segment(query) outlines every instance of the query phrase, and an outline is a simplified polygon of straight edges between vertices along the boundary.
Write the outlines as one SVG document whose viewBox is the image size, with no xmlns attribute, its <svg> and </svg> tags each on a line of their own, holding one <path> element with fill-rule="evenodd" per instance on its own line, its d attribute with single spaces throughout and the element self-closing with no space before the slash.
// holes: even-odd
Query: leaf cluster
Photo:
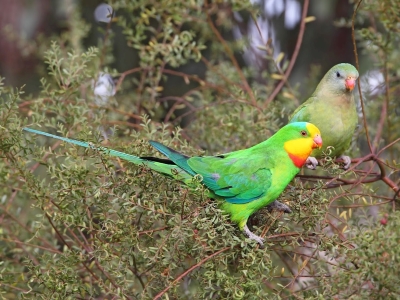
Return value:
<svg viewBox="0 0 400 300">
<path fill-rule="evenodd" d="M 245 148 L 265 140 L 281 127 L 298 103 L 299 91 L 286 81 L 276 98 L 268 100 L 284 77 L 290 62 L 282 55 L 274 56 L 274 50 L 268 41 L 259 47 L 265 69 L 247 66 L 237 57 L 251 45 L 247 39 L 233 40 L 229 33 L 235 26 L 234 13 L 257 21 L 257 8 L 245 1 L 125 1 L 115 0 L 113 4 L 117 17 L 103 29 L 104 39 L 97 45 L 83 49 L 83 41 L 89 30 L 76 9 L 69 19 L 70 31 L 48 41 L 37 51 L 48 71 L 41 80 L 41 93 L 27 96 L 22 89 L 0 86 L 0 297 L 7 299 L 23 298 L 46 299 L 204 299 L 274 299 L 291 298 L 302 299 L 395 298 L 399 296 L 397 264 L 400 216 L 390 206 L 399 195 L 393 189 L 399 186 L 398 137 L 399 115 L 396 99 L 399 90 L 398 29 L 396 24 L 398 5 L 396 1 L 365 1 L 357 15 L 357 42 L 363 46 L 364 55 L 384 74 L 385 92 L 365 101 L 369 133 L 373 139 L 374 152 L 369 151 L 366 129 L 362 127 L 351 153 L 360 157 L 359 165 L 345 174 L 334 159 L 327 159 L 320 173 L 302 174 L 291 183 L 279 199 L 294 210 L 289 216 L 265 209 L 249 220 L 253 230 L 267 239 L 264 250 L 246 238 L 221 210 L 196 177 L 192 189 L 141 166 L 109 157 L 103 152 L 79 147 L 21 132 L 22 127 L 30 126 L 55 134 L 82 140 L 135 155 L 159 155 L 146 141 L 156 140 L 190 155 L 217 154 Z M 110 46 L 117 30 L 121 30 L 127 44 L 138 56 L 136 67 L 120 72 L 111 67 L 111 62 L 122 59 L 112 53 Z M 108 72 L 115 76 L 116 94 L 102 105 L 96 104 L 93 85 L 100 72 Z M 373 20 L 371 27 L 362 25 Z"/>
</svg>

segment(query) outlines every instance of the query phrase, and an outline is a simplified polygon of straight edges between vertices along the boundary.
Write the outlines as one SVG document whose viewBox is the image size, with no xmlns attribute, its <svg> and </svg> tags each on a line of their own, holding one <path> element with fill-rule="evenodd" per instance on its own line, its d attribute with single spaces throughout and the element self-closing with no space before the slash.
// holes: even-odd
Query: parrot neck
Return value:
<svg viewBox="0 0 400 300">
<path fill-rule="evenodd" d="M 305 139 L 301 138 L 303 139 L 297 139 L 288 141 L 284 143 L 284 148 L 288 155 L 291 160 L 296 167 L 301 168 L 305 163 L 307 159 L 310 155 L 312 150 L 312 147 L 313 143 L 311 139 L 309 140 Z"/>
<path fill-rule="evenodd" d="M 341 88 L 335 85 L 330 84 L 328 80 L 322 80 L 318 86 L 313 94 L 313 96 L 322 101 L 326 104 L 326 99 L 329 99 L 333 97 L 337 97 L 339 98 L 341 102 L 348 103 L 352 101 L 354 101 L 352 95 L 352 91 L 350 91 L 346 90 L 344 86 Z"/>
<path fill-rule="evenodd" d="M 292 161 L 294 165 L 298 168 L 301 168 L 305 163 L 307 159 L 307 156 L 306 158 L 302 157 L 289 153 L 288 152 L 289 157 Z"/>
</svg>

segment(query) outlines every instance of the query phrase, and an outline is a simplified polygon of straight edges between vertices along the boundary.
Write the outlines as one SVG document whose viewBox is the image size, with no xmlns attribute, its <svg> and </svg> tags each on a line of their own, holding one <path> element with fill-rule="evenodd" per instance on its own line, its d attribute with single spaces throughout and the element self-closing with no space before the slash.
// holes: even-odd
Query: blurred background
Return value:
<svg viewBox="0 0 400 300">
<path fill-rule="evenodd" d="M 102 12 L 96 19 L 95 10 L 101 6 L 102 1 L 87 0 L 83 1 L 65 0 L 37 0 L 33 1 L 19 0 L 12 1 L 0 0 L 0 54 L 0 74 L 6 78 L 6 85 L 19 86 L 26 84 L 26 92 L 38 92 L 39 78 L 44 75 L 40 70 L 43 63 L 37 55 L 35 50 L 40 46 L 40 41 L 45 37 L 58 36 L 69 30 L 69 25 L 73 11 L 79 9 L 81 16 L 90 27 L 88 35 L 84 39 L 84 48 L 99 45 L 99 40 L 104 38 L 105 23 L 101 21 Z M 351 36 L 351 28 L 347 26 L 337 27 L 338 24 L 344 25 L 353 13 L 353 5 L 347 0 L 326 0 L 324 1 L 310 1 L 308 12 L 308 16 L 314 16 L 315 20 L 307 24 L 299 54 L 290 78 L 291 83 L 305 83 L 312 65 L 320 66 L 322 74 L 335 64 L 342 62 L 355 63 Z M 253 4 L 260 7 L 262 14 L 258 16 L 257 23 L 264 39 L 264 43 L 270 38 L 274 49 L 275 57 L 282 51 L 286 59 L 292 56 L 298 37 L 303 1 L 293 0 L 254 0 Z M 244 37 L 249 38 L 250 48 L 239 56 L 239 62 L 243 65 L 252 65 L 259 68 L 265 68 L 261 51 L 256 47 L 263 43 L 253 20 L 248 15 L 233 14 L 235 26 L 232 30 L 224 32 L 224 38 L 232 40 Z M 123 72 L 138 66 L 138 53 L 129 47 L 120 27 L 113 23 L 112 28 L 113 33 L 112 50 L 117 58 L 109 65 L 119 72 Z M 190 69 L 193 74 L 204 75 L 204 66 L 193 62 L 193 66 L 185 65 L 185 69 Z M 368 62 L 361 58 L 361 72 L 366 71 Z"/>
<path fill-rule="evenodd" d="M 7 299 L 27 296 L 32 291 L 42 299 L 104 299 L 119 298 L 130 299 L 153 298 L 164 287 L 171 288 L 169 299 L 203 299 L 278 299 L 295 295 L 296 299 L 368 299 L 399 299 L 400 215 L 394 208 L 400 182 L 399 158 L 400 96 L 400 2 L 396 0 L 363 0 L 352 20 L 358 1 L 348 0 L 130 0 L 97 1 L 51 0 L 0 0 L 0 184 L 0 288 L 8 287 Z M 291 183 L 279 199 L 289 204 L 294 213 L 287 217 L 277 213 L 259 213 L 254 220 L 270 238 L 266 250 L 255 249 L 205 195 L 201 188 L 190 192 L 176 181 L 170 181 L 149 171 L 108 157 L 99 151 L 88 151 L 49 139 L 21 132 L 25 126 L 93 143 L 136 155 L 156 155 L 147 140 L 157 140 L 188 155 L 216 154 L 249 147 L 269 137 L 286 123 L 289 114 L 312 93 L 322 77 L 333 65 L 343 62 L 356 64 L 352 35 L 356 38 L 361 87 L 364 96 L 365 124 L 359 107 L 360 125 L 348 155 L 360 159 L 375 151 L 380 153 L 357 166 L 356 170 L 344 173 L 337 164 L 328 165 Z M 373 152 L 366 140 L 366 127 L 369 132 Z M 343 268 L 333 268 L 333 261 L 343 262 Z M 290 73 L 288 82 L 281 80 Z"/>
</svg>

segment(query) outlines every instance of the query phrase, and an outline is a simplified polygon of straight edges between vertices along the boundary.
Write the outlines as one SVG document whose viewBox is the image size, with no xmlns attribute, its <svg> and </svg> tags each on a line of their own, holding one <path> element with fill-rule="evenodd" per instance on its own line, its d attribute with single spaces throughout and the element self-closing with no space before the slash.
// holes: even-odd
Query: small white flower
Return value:
<svg viewBox="0 0 400 300">
<path fill-rule="evenodd" d="M 99 22 L 110 23 L 112 19 L 114 16 L 114 11 L 110 5 L 103 3 L 99 5 L 98 5 L 95 10 L 94 13 L 95 20 Z"/>
<path fill-rule="evenodd" d="M 107 73 L 105 73 L 101 72 L 96 82 L 92 85 L 96 104 L 101 106 L 107 104 L 108 101 L 110 97 L 114 96 L 116 92 L 116 89 L 115 84 L 112 77 Z"/>
</svg>

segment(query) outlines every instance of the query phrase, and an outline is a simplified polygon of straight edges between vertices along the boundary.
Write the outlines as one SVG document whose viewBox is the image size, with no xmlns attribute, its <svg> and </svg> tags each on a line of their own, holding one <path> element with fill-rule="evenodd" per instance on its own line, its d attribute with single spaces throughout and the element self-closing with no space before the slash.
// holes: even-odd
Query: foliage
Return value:
<svg viewBox="0 0 400 300">
<path fill-rule="evenodd" d="M 201 184 L 193 191 L 145 168 L 110 158 L 100 152 L 80 148 L 22 132 L 24 126 L 40 127 L 45 131 L 91 142 L 136 155 L 158 155 L 146 141 L 150 139 L 160 141 L 189 155 L 226 152 L 247 147 L 266 139 L 283 125 L 289 113 L 298 105 L 299 92 L 288 83 L 278 88 L 288 69 L 290 62 L 275 57 L 270 43 L 260 45 L 267 68 L 261 70 L 241 64 L 236 57 L 248 44 L 247 40 L 233 41 L 228 34 L 235 25 L 233 13 L 248 14 L 256 21 L 257 9 L 244 1 L 152 1 L 116 1 L 112 4 L 119 14 L 104 30 L 104 38 L 97 47 L 82 48 L 88 26 L 80 17 L 78 7 L 70 17 L 70 31 L 48 42 L 40 54 L 49 71 L 41 80 L 41 94 L 27 95 L 20 89 L 0 85 L 0 246 L 0 296 L 5 299 L 21 298 L 50 299 L 149 299 L 153 298 L 176 299 L 277 299 L 284 298 L 331 299 L 398 298 L 400 215 L 389 205 L 399 201 L 399 149 L 398 131 L 400 119 L 396 97 L 399 93 L 399 2 L 392 0 L 362 2 L 355 16 L 357 44 L 363 53 L 384 75 L 384 93 L 377 96 L 364 95 L 365 124 L 360 131 L 352 154 L 361 156 L 345 175 L 336 161 L 327 159 L 318 174 L 308 172 L 295 179 L 279 199 L 292 207 L 291 215 L 263 210 L 251 220 L 255 232 L 266 236 L 266 248 L 262 249 L 244 237 L 207 195 Z M 138 66 L 121 73 L 110 67 L 111 61 L 124 58 L 114 57 L 109 45 L 116 29 L 121 29 L 128 45 L 138 53 Z M 115 96 L 102 106 L 96 104 L 92 86 L 100 71 L 118 76 Z M 192 72 L 189 67 L 205 71 Z M 341 25 L 348 26 L 352 20 L 348 20 Z"/>
</svg>

